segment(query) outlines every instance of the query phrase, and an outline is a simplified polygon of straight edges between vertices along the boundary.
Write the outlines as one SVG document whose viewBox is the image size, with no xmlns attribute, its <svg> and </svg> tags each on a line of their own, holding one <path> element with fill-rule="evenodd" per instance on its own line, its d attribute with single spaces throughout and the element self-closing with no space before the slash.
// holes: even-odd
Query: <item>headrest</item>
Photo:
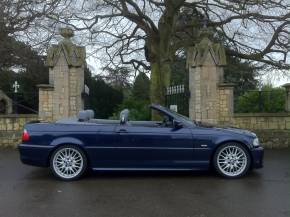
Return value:
<svg viewBox="0 0 290 217">
<path fill-rule="evenodd" d="M 84 110 L 87 112 L 89 119 L 93 119 L 95 115 L 94 111 L 92 110 Z"/>
<path fill-rule="evenodd" d="M 120 124 L 126 124 L 128 120 L 129 112 L 129 110 L 127 109 L 125 109 L 121 111 L 120 114 Z"/>
<path fill-rule="evenodd" d="M 84 110 L 79 112 L 77 117 L 78 119 L 78 121 L 83 122 L 90 120 L 89 119 L 89 114 L 85 111 Z"/>
</svg>

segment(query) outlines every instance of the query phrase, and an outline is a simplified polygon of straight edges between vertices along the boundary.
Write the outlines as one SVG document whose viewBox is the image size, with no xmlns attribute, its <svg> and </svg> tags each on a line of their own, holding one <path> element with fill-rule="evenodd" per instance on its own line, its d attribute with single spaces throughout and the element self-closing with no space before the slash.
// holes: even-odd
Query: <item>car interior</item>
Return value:
<svg viewBox="0 0 290 217">
<path fill-rule="evenodd" d="M 130 113 L 128 109 L 125 109 L 121 111 L 119 116 L 119 120 L 101 119 L 96 119 L 94 118 L 95 114 L 93 110 L 84 110 L 79 112 L 77 118 L 78 122 L 84 122 L 100 124 L 116 124 L 132 126 L 156 127 L 171 127 L 173 121 L 171 117 L 162 113 L 158 112 L 162 119 L 162 121 L 130 121 L 129 118 L 129 113 Z"/>
</svg>

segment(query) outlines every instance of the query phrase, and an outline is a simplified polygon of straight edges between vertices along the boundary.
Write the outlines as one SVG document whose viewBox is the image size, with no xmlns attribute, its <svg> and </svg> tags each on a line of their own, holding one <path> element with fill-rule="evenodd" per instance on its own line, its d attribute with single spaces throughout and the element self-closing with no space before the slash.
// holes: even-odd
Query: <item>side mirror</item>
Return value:
<svg viewBox="0 0 290 217">
<path fill-rule="evenodd" d="M 173 120 L 173 126 L 175 129 L 179 129 L 183 127 L 182 122 L 178 120 Z"/>
<path fill-rule="evenodd" d="M 127 123 L 129 114 L 129 110 L 128 109 L 124 109 L 124 110 L 120 112 L 120 124 L 122 125 Z"/>
<path fill-rule="evenodd" d="M 124 115 L 122 115 L 120 119 L 120 124 L 123 125 L 126 123 L 126 119 Z"/>
</svg>

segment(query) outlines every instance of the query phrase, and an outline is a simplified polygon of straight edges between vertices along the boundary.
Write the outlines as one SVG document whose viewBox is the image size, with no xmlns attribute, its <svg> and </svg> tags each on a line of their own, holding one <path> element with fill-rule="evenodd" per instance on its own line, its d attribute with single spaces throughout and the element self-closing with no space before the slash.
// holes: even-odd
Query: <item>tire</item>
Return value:
<svg viewBox="0 0 290 217">
<path fill-rule="evenodd" d="M 82 150 L 78 147 L 73 145 L 65 145 L 56 149 L 52 154 L 50 160 L 50 167 L 54 176 L 64 181 L 71 181 L 79 179 L 84 173 L 86 171 L 87 167 L 87 160 L 86 156 Z"/>
<path fill-rule="evenodd" d="M 227 178 L 239 178 L 245 176 L 249 170 L 251 166 L 251 158 L 249 152 L 242 144 L 236 143 L 228 143 L 221 145 L 215 152 L 213 158 L 213 165 L 215 169 L 216 172 L 220 175 Z"/>
</svg>

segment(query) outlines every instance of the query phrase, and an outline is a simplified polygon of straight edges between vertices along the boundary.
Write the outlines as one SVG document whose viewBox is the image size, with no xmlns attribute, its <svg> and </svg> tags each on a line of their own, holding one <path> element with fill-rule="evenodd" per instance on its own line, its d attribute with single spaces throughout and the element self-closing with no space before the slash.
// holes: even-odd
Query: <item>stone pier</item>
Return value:
<svg viewBox="0 0 290 217">
<path fill-rule="evenodd" d="M 211 123 L 218 123 L 221 105 L 219 99 L 225 97 L 218 94 L 224 94 L 224 87 L 220 90 L 219 84 L 223 83 L 223 79 L 224 73 L 223 67 L 226 63 L 226 57 L 224 48 L 221 44 L 212 42 L 211 37 L 211 33 L 206 29 L 204 29 L 201 34 L 202 39 L 195 47 L 188 49 L 187 61 L 187 65 L 189 72 L 189 89 L 190 93 L 189 106 L 189 118 L 199 121 L 203 121 Z"/>
<path fill-rule="evenodd" d="M 39 119 L 51 121 L 66 117 L 75 116 L 85 106 L 82 97 L 82 93 L 84 90 L 84 72 L 86 52 L 85 51 L 85 47 L 75 45 L 71 40 L 74 34 L 72 30 L 68 28 L 60 28 L 60 33 L 63 38 L 58 45 L 53 45 L 50 49 L 49 47 L 46 64 L 49 68 L 49 84 L 43 85 L 39 85 Z"/>
</svg>

